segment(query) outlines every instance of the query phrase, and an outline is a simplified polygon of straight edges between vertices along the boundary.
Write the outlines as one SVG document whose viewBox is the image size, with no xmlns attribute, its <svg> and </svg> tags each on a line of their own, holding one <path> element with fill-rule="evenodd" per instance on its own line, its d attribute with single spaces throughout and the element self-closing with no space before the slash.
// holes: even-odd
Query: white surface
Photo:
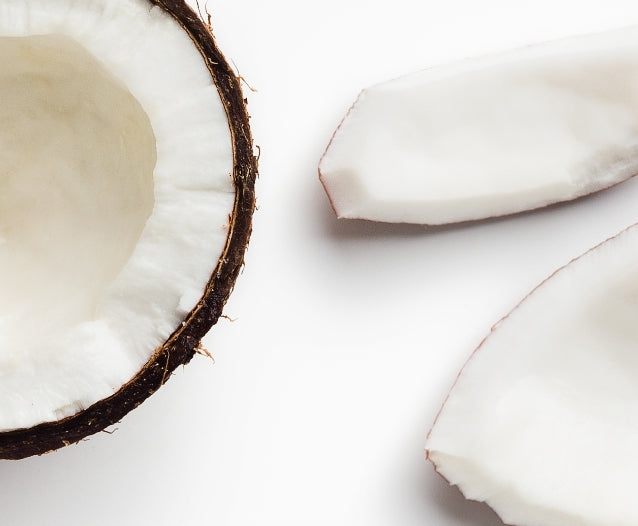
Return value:
<svg viewBox="0 0 638 526">
<path fill-rule="evenodd" d="M 316 164 L 336 125 L 362 87 L 433 64 L 567 35 L 638 23 L 638 7 L 629 1 L 607 0 L 592 1 L 540 0 L 534 2 L 449 0 L 445 2 L 330 0 L 315 5 L 279 0 L 273 2 L 209 0 L 218 42 L 257 93 L 247 92 L 256 141 L 262 147 L 259 209 L 245 268 L 225 313 L 236 321 L 222 320 L 205 341 L 217 363 L 198 357 L 146 403 L 127 416 L 112 435 L 104 434 L 46 457 L 0 463 L 2 523 L 20 526 L 39 524 L 71 526 L 127 524 L 244 526 L 265 525 L 290 526 L 500 526 L 499 520 L 485 506 L 466 502 L 440 479 L 423 458 L 425 435 L 460 366 L 494 323 L 555 268 L 638 219 L 638 181 L 630 181 L 594 198 L 532 214 L 480 224 L 438 229 L 337 222 L 317 179 Z"/>
<path fill-rule="evenodd" d="M 567 201 L 611 186 L 638 173 L 638 27 L 565 38 L 542 44 L 455 62 L 446 66 L 429 68 L 365 88 L 338 127 L 319 165 L 320 177 L 338 217 L 437 225 L 487 218 L 540 208 L 558 202 Z"/>
<path fill-rule="evenodd" d="M 638 226 L 633 226 L 568 264 L 541 285 L 499 323 L 466 364 L 436 420 L 426 443 L 428 455 L 444 478 L 459 487 L 467 497 L 486 502 L 508 523 L 531 526 L 632 526 L 638 523 L 633 486 L 636 470 L 635 442 L 638 435 L 638 395 L 636 354 L 638 298 L 635 281 L 638 264 Z"/>
</svg>

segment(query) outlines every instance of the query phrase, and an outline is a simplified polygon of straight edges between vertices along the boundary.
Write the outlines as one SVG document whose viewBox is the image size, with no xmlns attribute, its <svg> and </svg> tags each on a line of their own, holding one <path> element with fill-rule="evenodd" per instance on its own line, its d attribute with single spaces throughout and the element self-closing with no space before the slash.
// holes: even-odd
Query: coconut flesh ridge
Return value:
<svg viewBox="0 0 638 526">
<path fill-rule="evenodd" d="M 23 428 L 69 416 L 112 394 L 135 375 L 198 302 L 225 245 L 234 198 L 231 140 L 225 110 L 200 54 L 182 28 L 166 13 L 142 0 L 29 0 L 4 0 L 0 6 L 0 148 L 0 271 L 4 279 L 0 308 L 0 431 Z"/>
</svg>

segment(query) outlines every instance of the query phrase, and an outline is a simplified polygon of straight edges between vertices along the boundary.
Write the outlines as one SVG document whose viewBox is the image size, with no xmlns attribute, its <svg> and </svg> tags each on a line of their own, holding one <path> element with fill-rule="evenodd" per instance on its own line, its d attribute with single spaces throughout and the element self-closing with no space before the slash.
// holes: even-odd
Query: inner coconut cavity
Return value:
<svg viewBox="0 0 638 526">
<path fill-rule="evenodd" d="M 0 9 L 0 151 L 0 271 L 3 278 L 0 305 L 0 430 L 16 429 L 67 417 L 110 395 L 135 375 L 196 305 L 225 246 L 234 199 L 232 179 L 232 148 L 225 110 L 199 52 L 179 26 L 166 14 L 140 0 L 82 2 L 29 1 L 6 1 Z"/>
</svg>

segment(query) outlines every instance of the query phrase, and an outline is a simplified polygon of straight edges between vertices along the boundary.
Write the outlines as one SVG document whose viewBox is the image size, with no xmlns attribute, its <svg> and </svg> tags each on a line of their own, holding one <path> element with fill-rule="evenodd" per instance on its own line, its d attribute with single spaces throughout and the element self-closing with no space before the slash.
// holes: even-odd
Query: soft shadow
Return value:
<svg viewBox="0 0 638 526">
<path fill-rule="evenodd" d="M 387 223 L 361 219 L 339 219 L 334 212 L 325 195 L 319 195 L 312 201 L 317 203 L 317 214 L 324 229 L 330 237 L 340 241 L 358 240 L 362 239 L 405 238 L 429 237 L 462 232 L 468 230 L 511 222 L 524 217 L 542 213 L 543 211 L 532 211 L 506 216 L 441 225 L 423 225 L 407 223 Z"/>
<path fill-rule="evenodd" d="M 321 184 L 315 184 L 313 188 L 313 194 L 310 200 L 315 206 L 315 213 L 324 230 L 332 237 L 336 239 L 346 241 L 351 239 L 396 237 L 404 237 L 409 238 L 429 235 L 459 229 L 467 225 L 460 224 L 437 226 L 430 226 L 406 223 L 387 223 L 361 219 L 339 219 L 332 208 Z"/>
<path fill-rule="evenodd" d="M 414 237 L 435 235 L 472 229 L 478 226 L 492 226 L 504 223 L 509 224 L 516 221 L 526 221 L 534 217 L 559 216 L 571 213 L 583 207 L 590 207 L 594 206 L 602 201 L 616 199 L 623 193 L 630 184 L 638 185 L 638 181 L 627 181 L 627 182 L 569 201 L 557 203 L 533 210 L 495 217 L 443 225 L 418 225 L 407 223 L 385 223 L 360 219 L 338 219 L 330 204 L 323 188 L 319 182 L 313 186 L 313 195 L 311 200 L 315 205 L 315 212 L 324 228 L 332 237 L 341 240 L 369 238 L 400 237 L 412 238 Z"/>
<path fill-rule="evenodd" d="M 448 516 L 454 524 L 472 526 L 505 526 L 504 524 L 496 514 L 490 507 L 483 503 L 467 500 L 457 488 L 450 485 L 439 475 L 431 468 L 428 473 L 423 482 L 425 487 L 424 494 L 428 496 L 428 504 L 437 506 L 442 515 Z"/>
</svg>

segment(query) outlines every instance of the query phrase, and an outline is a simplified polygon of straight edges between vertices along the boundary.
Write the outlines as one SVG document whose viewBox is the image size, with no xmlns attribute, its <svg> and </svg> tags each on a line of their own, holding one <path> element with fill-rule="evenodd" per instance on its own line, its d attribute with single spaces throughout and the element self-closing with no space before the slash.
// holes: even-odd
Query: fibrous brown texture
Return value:
<svg viewBox="0 0 638 526">
<path fill-rule="evenodd" d="M 196 352 L 202 338 L 218 320 L 243 264 L 245 251 L 251 232 L 252 216 L 255 206 L 255 182 L 257 175 L 257 161 L 254 155 L 248 115 L 239 80 L 218 48 L 210 29 L 183 0 L 148 0 L 169 13 L 187 33 L 198 48 L 216 86 L 227 115 L 231 133 L 233 152 L 233 178 L 235 190 L 234 208 L 229 219 L 229 229 L 225 248 L 217 263 L 210 262 L 214 268 L 202 298 L 165 343 L 159 347 L 138 374 L 111 396 L 96 403 L 75 415 L 56 422 L 45 423 L 34 427 L 0 433 L 0 459 L 19 459 L 48 452 L 79 441 L 116 423 L 163 385 L 178 366 L 188 363 Z"/>
</svg>

